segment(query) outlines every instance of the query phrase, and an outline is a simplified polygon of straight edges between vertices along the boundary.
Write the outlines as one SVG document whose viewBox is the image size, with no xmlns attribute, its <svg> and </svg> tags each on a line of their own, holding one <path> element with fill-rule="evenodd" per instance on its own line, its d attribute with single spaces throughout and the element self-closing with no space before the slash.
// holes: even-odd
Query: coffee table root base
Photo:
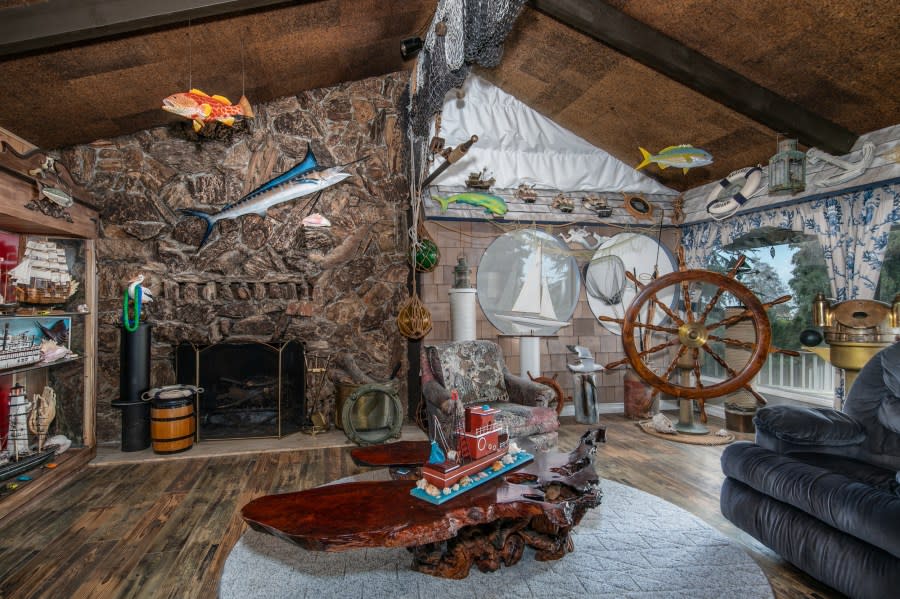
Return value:
<svg viewBox="0 0 900 599">
<path fill-rule="evenodd" d="M 476 566 L 482 572 L 493 572 L 504 566 L 509 567 L 521 561 L 526 545 L 536 549 L 535 560 L 546 561 L 559 559 L 574 549 L 574 544 L 569 536 L 570 528 L 559 529 L 554 535 L 532 529 L 530 521 L 509 521 L 466 527 L 454 538 L 444 542 L 428 544 L 409 548 L 413 556 L 412 569 L 432 576 L 454 579 L 463 579 L 467 577 L 472 566 Z M 533 520 L 544 519 L 540 517 Z"/>
</svg>

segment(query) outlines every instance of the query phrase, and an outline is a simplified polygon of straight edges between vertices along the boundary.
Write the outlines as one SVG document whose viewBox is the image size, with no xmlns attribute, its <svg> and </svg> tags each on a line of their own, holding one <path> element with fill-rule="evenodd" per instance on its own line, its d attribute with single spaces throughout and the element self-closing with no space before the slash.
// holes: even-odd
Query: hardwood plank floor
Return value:
<svg viewBox="0 0 900 599">
<path fill-rule="evenodd" d="M 353 464 L 347 447 L 111 466 L 90 466 L 67 485 L 0 520 L 0 599 L 60 597 L 158 598 L 215 597 L 224 559 L 245 528 L 238 511 L 246 502 L 259 495 L 303 489 L 366 470 Z M 722 518 L 717 501 L 722 478 L 719 460 L 723 446 L 707 447 L 676 443 L 647 435 L 621 416 L 604 415 L 600 421 L 607 426 L 608 443 L 598 452 L 597 467 L 601 476 L 649 492 L 688 510 L 745 547 L 768 576 L 777 599 L 809 598 L 828 599 L 842 596 L 802 573 Z M 570 450 L 586 428 L 568 418 L 560 431 L 560 449 Z M 722 427 L 722 422 L 711 418 L 713 427 Z"/>
</svg>

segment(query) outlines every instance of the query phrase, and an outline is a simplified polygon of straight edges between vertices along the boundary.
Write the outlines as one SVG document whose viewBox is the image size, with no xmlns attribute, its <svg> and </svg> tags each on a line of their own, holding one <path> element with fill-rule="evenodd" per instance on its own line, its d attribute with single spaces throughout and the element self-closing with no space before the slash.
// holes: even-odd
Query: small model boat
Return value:
<svg viewBox="0 0 900 599">
<path fill-rule="evenodd" d="M 499 410 L 488 405 L 466 407 L 464 411 L 464 427 L 457 427 L 455 435 L 456 449 L 444 453 L 436 440 L 432 440 L 432 452 L 428 462 L 421 467 L 422 478 L 411 492 L 416 497 L 438 504 L 448 500 L 531 460 L 533 456 L 521 450 L 514 444 L 509 443 L 508 434 L 502 425 L 494 420 Z M 451 401 L 459 401 L 455 390 L 451 392 Z"/>
<path fill-rule="evenodd" d="M 40 343 L 36 340 L 36 336 L 25 333 L 10 334 L 10 325 L 7 321 L 4 326 L 3 336 L 0 340 L 0 370 L 17 367 L 25 366 L 39 362 L 42 358 Z"/>
<path fill-rule="evenodd" d="M 77 291 L 78 283 L 70 275 L 64 249 L 51 242 L 29 240 L 26 245 L 22 261 L 14 268 L 9 271 L 9 277 L 15 285 L 16 300 L 21 303 L 38 304 L 56 304 L 65 302 Z"/>
<path fill-rule="evenodd" d="M 516 191 L 516 197 L 520 199 L 526 203 L 534 203 L 537 199 L 537 193 L 534 185 L 528 185 L 524 183 L 519 185 Z"/>
<path fill-rule="evenodd" d="M 491 188 L 494 184 L 496 180 L 493 176 L 489 179 L 483 179 L 486 173 L 486 169 L 482 169 L 481 171 L 470 172 L 466 181 L 466 187 L 476 189 L 482 189 L 486 190 Z"/>
</svg>

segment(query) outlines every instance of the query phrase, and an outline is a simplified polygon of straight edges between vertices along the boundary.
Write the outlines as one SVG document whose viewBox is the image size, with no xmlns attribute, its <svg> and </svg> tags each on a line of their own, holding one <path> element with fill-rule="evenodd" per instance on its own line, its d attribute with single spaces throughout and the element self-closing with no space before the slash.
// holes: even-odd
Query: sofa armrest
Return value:
<svg viewBox="0 0 900 599">
<path fill-rule="evenodd" d="M 504 366 L 503 374 L 508 395 L 511 402 L 532 407 L 548 407 L 551 400 L 555 398 L 555 392 L 549 387 L 545 385 L 531 381 L 527 378 L 514 375 Z"/>
<path fill-rule="evenodd" d="M 761 408 L 754 418 L 757 435 L 757 443 L 774 451 L 784 452 L 785 448 L 812 451 L 822 447 L 829 448 L 836 448 L 861 445 L 866 437 L 865 429 L 857 420 L 845 413 L 829 408 L 812 408 L 782 405 Z"/>
</svg>

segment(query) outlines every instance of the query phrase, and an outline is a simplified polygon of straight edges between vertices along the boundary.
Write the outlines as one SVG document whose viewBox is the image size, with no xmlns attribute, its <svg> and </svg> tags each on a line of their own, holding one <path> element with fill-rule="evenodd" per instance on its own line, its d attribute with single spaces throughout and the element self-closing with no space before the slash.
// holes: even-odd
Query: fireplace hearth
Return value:
<svg viewBox="0 0 900 599">
<path fill-rule="evenodd" d="M 274 437 L 280 437 L 300 430 L 305 418 L 304 359 L 303 345 L 295 341 L 277 343 L 221 343 L 203 346 L 184 344 L 178 346 L 176 353 L 176 374 L 179 383 L 197 385 L 205 390 L 197 399 L 198 435 L 199 440 Z"/>
</svg>

